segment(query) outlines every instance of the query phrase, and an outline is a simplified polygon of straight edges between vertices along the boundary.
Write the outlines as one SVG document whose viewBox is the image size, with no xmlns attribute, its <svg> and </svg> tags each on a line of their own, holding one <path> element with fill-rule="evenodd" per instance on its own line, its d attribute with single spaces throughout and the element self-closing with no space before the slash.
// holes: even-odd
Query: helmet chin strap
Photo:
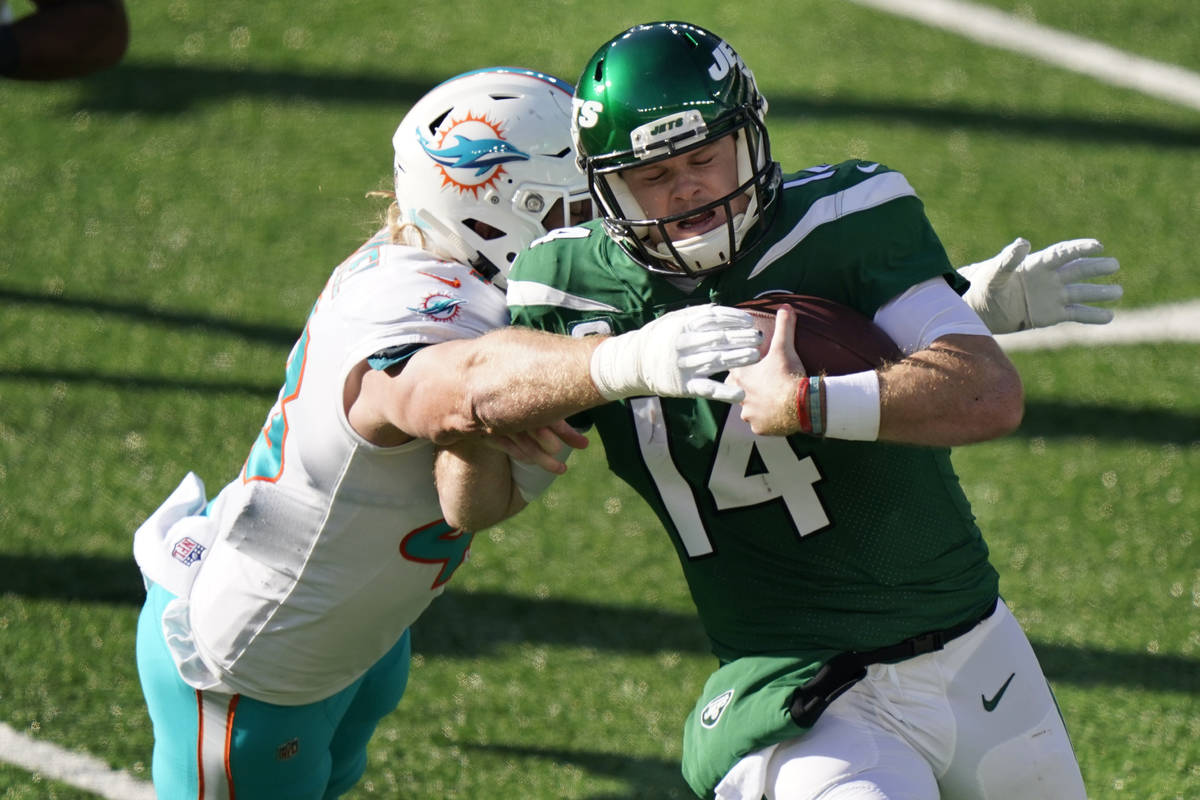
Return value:
<svg viewBox="0 0 1200 800">
<path fill-rule="evenodd" d="M 424 209 L 418 209 L 415 214 L 422 226 L 426 228 L 433 233 L 434 243 L 442 255 L 446 256 L 453 260 L 463 263 L 470 263 L 479 254 L 461 236 Z"/>
<path fill-rule="evenodd" d="M 437 254 L 457 262 L 469 265 L 477 271 L 486 279 L 501 289 L 506 289 L 506 281 L 501 270 L 451 228 L 424 209 L 415 212 L 420 222 L 424 223 L 432 234 L 433 243 L 437 250 Z"/>
</svg>

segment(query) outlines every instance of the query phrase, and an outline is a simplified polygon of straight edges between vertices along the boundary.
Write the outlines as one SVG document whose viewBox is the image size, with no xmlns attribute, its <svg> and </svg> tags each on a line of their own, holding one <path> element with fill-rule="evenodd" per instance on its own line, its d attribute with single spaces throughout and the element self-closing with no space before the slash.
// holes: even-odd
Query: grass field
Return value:
<svg viewBox="0 0 1200 800">
<path fill-rule="evenodd" d="M 132 531 L 191 468 L 215 491 L 239 468 L 282 379 L 283 360 L 329 270 L 375 228 L 383 207 L 363 194 L 388 182 L 392 129 L 419 94 L 451 74 L 489 64 L 531 65 L 573 80 L 593 49 L 631 23 L 682 16 L 725 35 L 753 67 L 768 98 L 775 155 L 789 168 L 859 156 L 901 168 L 918 191 L 951 256 L 962 264 L 994 253 L 1019 233 L 1040 244 L 1095 235 L 1121 260 L 1125 310 L 1200 296 L 1200 113 L 838 0 L 767 0 L 761 3 L 516 1 L 455 7 L 427 0 L 228 4 L 156 0 L 131 4 L 133 45 L 121 67 L 85 80 L 40 86 L 0 83 L 0 723 L 148 779 L 151 735 L 132 660 L 142 589 L 130 552 Z M 1014 353 L 1028 392 L 1026 419 L 1017 435 L 959 451 L 954 460 L 991 546 L 1004 593 L 1031 637 L 1061 702 L 1093 800 L 1196 800 L 1200 787 L 1200 349 L 1192 343 Z M 358 798 L 668 798 L 689 796 L 677 770 L 680 725 L 713 665 L 668 541 L 635 494 L 605 474 L 602 451 L 594 445 L 533 509 L 477 536 L 472 559 L 414 630 L 415 663 L 407 696 L 378 732 Z M 1186 0 L 993 0 L 989 5 L 1200 72 L 1200 18 Z M 1 762 L 0 799 L 86 800 L 95 796 Z"/>
</svg>

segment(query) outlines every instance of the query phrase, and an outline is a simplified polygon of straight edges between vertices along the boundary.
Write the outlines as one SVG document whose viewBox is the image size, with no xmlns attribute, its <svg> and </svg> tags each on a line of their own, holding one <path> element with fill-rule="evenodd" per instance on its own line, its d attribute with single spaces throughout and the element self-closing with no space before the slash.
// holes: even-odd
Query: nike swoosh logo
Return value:
<svg viewBox="0 0 1200 800">
<path fill-rule="evenodd" d="M 981 694 L 981 699 L 984 710 L 990 713 L 997 707 L 1011 682 L 1015 676 L 1013 672 L 994 696 L 989 699 Z"/>
<path fill-rule="evenodd" d="M 418 273 L 439 281 L 454 288 L 461 288 L 461 281 L 457 278 L 450 279 L 424 272 L 420 272 Z"/>
</svg>

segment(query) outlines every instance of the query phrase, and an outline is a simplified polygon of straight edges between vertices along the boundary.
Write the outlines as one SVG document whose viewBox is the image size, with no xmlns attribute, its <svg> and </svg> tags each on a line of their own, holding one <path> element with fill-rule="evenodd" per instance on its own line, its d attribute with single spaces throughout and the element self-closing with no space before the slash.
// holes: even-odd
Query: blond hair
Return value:
<svg viewBox="0 0 1200 800">
<path fill-rule="evenodd" d="M 379 197 L 388 198 L 392 200 L 385 212 L 385 221 L 388 228 L 391 243 L 408 246 L 420 249 L 432 250 L 432 244 L 428 242 L 424 233 L 414 224 L 402 218 L 402 212 L 396 200 L 394 191 L 375 190 L 367 193 L 366 197 Z"/>
</svg>

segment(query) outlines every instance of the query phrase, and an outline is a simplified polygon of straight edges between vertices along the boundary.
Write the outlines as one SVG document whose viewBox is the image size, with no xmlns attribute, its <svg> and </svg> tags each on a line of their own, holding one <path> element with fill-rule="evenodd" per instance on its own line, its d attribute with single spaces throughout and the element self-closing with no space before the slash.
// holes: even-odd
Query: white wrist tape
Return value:
<svg viewBox="0 0 1200 800">
<path fill-rule="evenodd" d="M 880 420 L 880 383 L 876 371 L 870 370 L 841 376 L 824 376 L 823 381 L 823 390 L 825 394 L 826 415 L 824 437 L 862 441 L 874 441 L 878 439 Z"/>
<path fill-rule="evenodd" d="M 639 393 L 642 378 L 638 372 L 639 356 L 636 340 L 626 335 L 608 337 L 594 350 L 590 360 L 590 376 L 599 393 L 608 401 L 618 400 Z"/>
</svg>

